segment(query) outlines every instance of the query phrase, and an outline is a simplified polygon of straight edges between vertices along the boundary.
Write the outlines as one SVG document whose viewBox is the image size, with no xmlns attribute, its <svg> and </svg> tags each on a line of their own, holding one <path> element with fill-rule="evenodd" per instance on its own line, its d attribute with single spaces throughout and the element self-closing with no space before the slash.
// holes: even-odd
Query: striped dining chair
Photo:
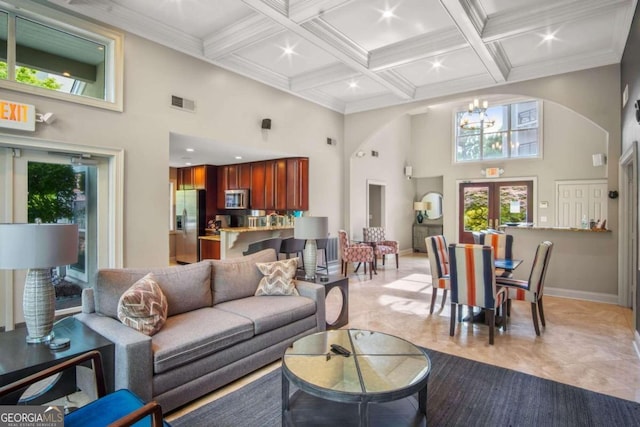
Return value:
<svg viewBox="0 0 640 427">
<path fill-rule="evenodd" d="M 432 279 L 432 293 L 430 310 L 430 314 L 433 313 L 438 290 L 443 288 L 443 295 L 441 304 L 441 308 L 444 306 L 449 288 L 450 290 L 449 277 L 449 259 L 446 238 L 442 235 L 430 236 L 425 238 L 425 242 L 428 254 Z"/>
<path fill-rule="evenodd" d="M 540 322 L 544 328 L 546 325 L 544 314 L 542 300 L 545 279 L 553 246 L 553 242 L 543 241 L 538 245 L 528 281 L 499 277 L 496 280 L 498 285 L 505 286 L 509 293 L 509 304 L 511 299 L 531 302 L 531 313 L 536 335 L 540 337 L 540 328 L 538 322 L 538 312 L 540 317 Z M 508 307 L 507 313 L 510 311 Z"/>
<path fill-rule="evenodd" d="M 465 305 L 473 307 L 479 307 L 485 309 L 485 314 L 489 328 L 489 344 L 493 346 L 496 315 L 497 310 L 500 306 L 503 319 L 502 326 L 505 331 L 507 323 L 506 308 L 508 295 L 505 288 L 496 286 L 493 247 L 471 244 L 449 244 L 451 302 L 450 336 L 454 336 L 456 317 L 456 309 L 458 305 Z"/>
<path fill-rule="evenodd" d="M 484 233 L 478 238 L 480 239 L 479 244 L 481 244 L 492 247 L 494 251 L 494 257 L 497 259 L 509 259 L 513 258 L 513 236 L 503 233 L 490 233 Z M 508 270 L 497 269 L 496 272 L 497 276 L 506 277 L 512 277 L 512 271 Z"/>
</svg>

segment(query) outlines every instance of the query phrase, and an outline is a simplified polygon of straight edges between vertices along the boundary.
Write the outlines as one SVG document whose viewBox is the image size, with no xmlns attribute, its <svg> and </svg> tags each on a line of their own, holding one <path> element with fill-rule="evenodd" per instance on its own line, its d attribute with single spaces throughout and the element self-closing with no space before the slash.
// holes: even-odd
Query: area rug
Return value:
<svg viewBox="0 0 640 427">
<path fill-rule="evenodd" d="M 442 353 L 432 350 L 427 350 L 433 364 L 428 386 L 427 425 L 434 426 L 624 426 L 640 425 L 640 404 L 498 367 Z M 281 371 L 278 369 L 226 396 L 193 411 L 171 422 L 174 427 L 214 426 L 219 427 L 269 427 L 281 426 Z M 311 417 L 308 424 L 315 424 Z M 413 407 L 406 409 L 412 411 Z"/>
</svg>

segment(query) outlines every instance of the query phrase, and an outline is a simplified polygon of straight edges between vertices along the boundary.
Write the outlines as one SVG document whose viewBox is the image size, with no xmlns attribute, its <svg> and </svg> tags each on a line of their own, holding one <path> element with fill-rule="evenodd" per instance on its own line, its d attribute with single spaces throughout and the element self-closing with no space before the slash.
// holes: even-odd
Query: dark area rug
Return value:
<svg viewBox="0 0 640 427">
<path fill-rule="evenodd" d="M 432 362 L 432 369 L 428 385 L 427 422 L 430 426 L 640 426 L 640 404 L 498 367 L 434 351 L 427 350 Z M 261 427 L 281 425 L 281 371 L 278 369 L 226 396 L 189 413 L 171 422 L 173 427 L 221 426 L 228 427 Z M 406 405 L 408 411 L 413 411 L 414 406 Z M 383 425 L 396 426 L 392 421 Z M 308 424 L 314 424 L 311 417 Z M 372 416 L 372 424 L 376 424 Z M 307 425 L 306 421 L 299 424 Z"/>
</svg>

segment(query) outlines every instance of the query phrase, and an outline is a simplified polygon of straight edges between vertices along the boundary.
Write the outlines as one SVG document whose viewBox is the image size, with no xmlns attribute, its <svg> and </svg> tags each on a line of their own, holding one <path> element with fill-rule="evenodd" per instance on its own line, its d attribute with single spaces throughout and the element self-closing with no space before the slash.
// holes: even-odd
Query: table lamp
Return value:
<svg viewBox="0 0 640 427">
<path fill-rule="evenodd" d="M 317 262 L 317 246 L 316 239 L 328 238 L 328 217 L 300 217 L 295 219 L 294 230 L 294 238 L 306 240 L 306 242 L 303 253 L 303 258 L 305 275 L 305 279 L 315 279 Z"/>
<path fill-rule="evenodd" d="M 51 278 L 51 269 L 56 266 L 67 265 L 77 262 L 78 256 L 78 224 L 30 224 L 20 223 L 8 224 L 0 224 L 0 269 L 28 269 L 23 296 L 23 304 L 24 318 L 28 333 L 26 340 L 29 343 L 45 343 L 50 341 L 54 338 L 53 327 L 55 308 L 55 291 Z"/>
<path fill-rule="evenodd" d="M 422 216 L 422 211 L 426 210 L 426 203 L 422 202 L 414 202 L 414 211 L 417 211 L 418 213 L 416 217 L 418 223 L 422 223 L 424 219 L 423 214 Z"/>
</svg>

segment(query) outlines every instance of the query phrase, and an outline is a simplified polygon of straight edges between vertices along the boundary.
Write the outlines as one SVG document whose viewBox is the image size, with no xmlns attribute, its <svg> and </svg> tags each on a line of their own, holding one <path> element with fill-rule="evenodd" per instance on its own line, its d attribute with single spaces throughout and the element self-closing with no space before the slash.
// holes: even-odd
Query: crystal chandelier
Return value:
<svg viewBox="0 0 640 427">
<path fill-rule="evenodd" d="M 476 130 L 489 128 L 495 124 L 495 120 L 488 117 L 486 113 L 488 106 L 488 101 L 484 100 L 481 107 L 479 99 L 474 99 L 474 101 L 469 104 L 467 112 L 461 117 L 460 127 L 465 130 Z"/>
</svg>

